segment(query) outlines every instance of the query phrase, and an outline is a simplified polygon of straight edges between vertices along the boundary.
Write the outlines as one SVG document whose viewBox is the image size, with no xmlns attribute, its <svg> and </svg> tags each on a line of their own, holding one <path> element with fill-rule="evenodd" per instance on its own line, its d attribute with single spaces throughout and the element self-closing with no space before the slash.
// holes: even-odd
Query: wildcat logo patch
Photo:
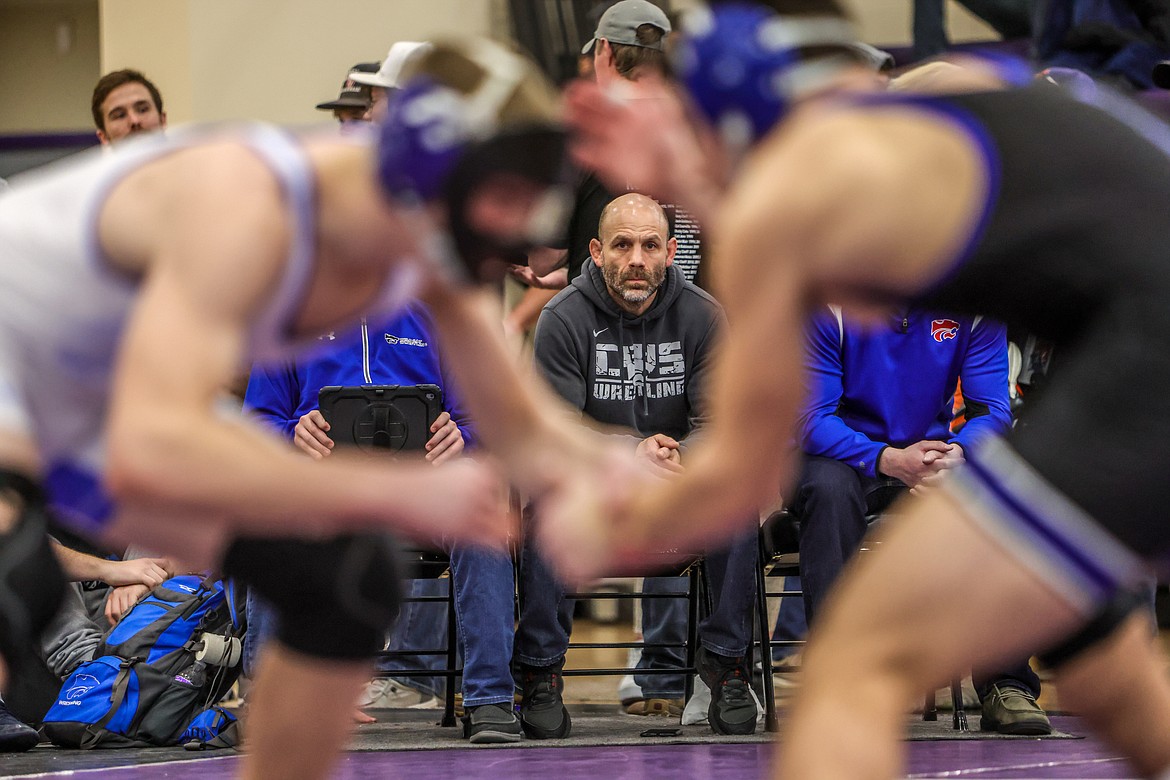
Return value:
<svg viewBox="0 0 1170 780">
<path fill-rule="evenodd" d="M 945 340 L 951 340 L 956 338 L 960 327 L 960 323 L 952 319 L 933 319 L 931 325 L 931 333 L 932 337 L 936 342 L 941 343 Z"/>
</svg>

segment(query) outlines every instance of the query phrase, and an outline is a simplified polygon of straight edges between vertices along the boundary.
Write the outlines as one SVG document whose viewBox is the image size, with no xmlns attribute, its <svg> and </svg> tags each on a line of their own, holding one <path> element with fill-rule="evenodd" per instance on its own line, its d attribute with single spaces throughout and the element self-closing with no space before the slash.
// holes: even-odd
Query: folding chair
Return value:
<svg viewBox="0 0 1170 780">
<path fill-rule="evenodd" d="M 383 651 L 379 657 L 390 658 L 409 656 L 446 656 L 446 668 L 440 670 L 418 669 L 396 670 L 378 675 L 384 677 L 445 677 L 444 710 L 440 725 L 446 727 L 456 726 L 455 709 L 456 684 L 462 674 L 462 669 L 458 662 L 454 588 L 450 580 L 450 559 L 445 553 L 426 550 L 407 550 L 402 552 L 402 558 L 414 579 L 448 579 L 447 595 L 408 597 L 402 600 L 409 603 L 433 603 L 442 602 L 446 604 L 447 630 L 447 646 L 443 648 L 430 648 L 393 651 Z"/>
</svg>

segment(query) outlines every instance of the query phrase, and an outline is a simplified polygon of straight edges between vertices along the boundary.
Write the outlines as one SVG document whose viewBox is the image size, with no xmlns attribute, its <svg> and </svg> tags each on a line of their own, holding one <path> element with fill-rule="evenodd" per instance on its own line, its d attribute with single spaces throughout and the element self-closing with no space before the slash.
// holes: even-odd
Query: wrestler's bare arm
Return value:
<svg viewBox="0 0 1170 780">
<path fill-rule="evenodd" d="M 713 269 L 716 295 L 726 308 L 730 331 L 714 368 L 710 389 L 711 417 L 705 440 L 693 450 L 685 478 L 636 494 L 615 532 L 616 544 L 644 545 L 725 537 L 731 524 L 750 516 L 792 478 L 796 459 L 795 424 L 802 399 L 802 338 L 809 306 L 819 303 L 900 296 L 920 289 L 964 232 L 981 190 L 977 158 L 952 132 L 894 112 L 889 117 L 815 116 L 793 122 L 744 165 L 744 173 L 726 201 L 714 234 Z"/>
<path fill-rule="evenodd" d="M 132 247 L 147 252 L 148 268 L 124 335 L 114 381 L 109 424 L 109 487 L 122 504 L 149 506 L 162 519 L 164 506 L 205 510 L 210 517 L 229 515 L 238 533 L 282 535 L 336 531 L 378 523 L 425 534 L 479 522 L 484 541 L 492 541 L 504 531 L 493 506 L 468 500 L 468 493 L 487 496 L 486 475 L 462 464 L 449 471 L 426 464 L 387 463 L 360 458 L 335 457 L 319 464 L 258 428 L 227 420 L 215 412 L 216 397 L 245 360 L 245 340 L 250 317 L 266 301 L 283 262 L 289 227 L 278 185 L 265 167 L 245 151 L 219 148 L 178 161 L 157 196 L 161 204 L 146 237 L 131 240 Z M 122 240 L 129 228 L 119 208 L 137 209 L 139 198 L 115 191 L 100 219 L 103 245 L 114 258 L 127 251 Z M 467 517 L 482 511 L 483 522 Z"/>
<path fill-rule="evenodd" d="M 724 194 L 729 165 L 710 130 L 693 121 L 677 88 L 661 79 L 648 75 L 636 82 L 621 81 L 607 92 L 592 81 L 576 81 L 566 89 L 566 118 L 574 130 L 572 153 L 577 163 L 596 174 L 613 192 L 638 191 L 684 207 L 702 224 L 712 224 Z"/>
<path fill-rule="evenodd" d="M 527 362 L 520 363 L 504 343 L 497 302 L 486 294 L 455 290 L 437 284 L 422 294 L 435 322 L 443 348 L 443 357 L 454 373 L 464 401 L 476 423 L 478 435 L 489 451 L 504 462 L 514 485 L 538 494 L 561 483 L 569 471 L 585 467 L 596 455 L 603 439 L 593 438 L 546 385 Z"/>
</svg>

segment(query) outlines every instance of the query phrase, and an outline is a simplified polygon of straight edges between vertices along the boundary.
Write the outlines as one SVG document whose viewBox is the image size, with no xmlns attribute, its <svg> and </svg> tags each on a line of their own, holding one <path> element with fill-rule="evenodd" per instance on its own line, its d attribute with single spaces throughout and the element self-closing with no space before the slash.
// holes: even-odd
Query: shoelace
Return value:
<svg viewBox="0 0 1170 780">
<path fill-rule="evenodd" d="M 750 700 L 747 684 L 742 678 L 739 668 L 731 670 L 731 675 L 722 681 L 722 698 L 725 703 L 733 707 L 746 705 Z"/>
<path fill-rule="evenodd" d="M 557 689 L 557 674 L 552 674 L 546 679 L 540 679 L 532 690 L 531 698 L 532 705 L 547 704 L 555 702 Z"/>
</svg>

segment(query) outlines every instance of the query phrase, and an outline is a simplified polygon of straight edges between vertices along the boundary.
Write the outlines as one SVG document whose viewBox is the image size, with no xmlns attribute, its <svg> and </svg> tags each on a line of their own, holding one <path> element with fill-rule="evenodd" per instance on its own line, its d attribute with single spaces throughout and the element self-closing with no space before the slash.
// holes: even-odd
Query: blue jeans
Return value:
<svg viewBox="0 0 1170 780">
<path fill-rule="evenodd" d="M 848 561 L 860 548 L 867 529 L 866 515 L 884 511 L 894 499 L 906 491 L 905 485 L 894 479 L 864 477 L 844 462 L 830 458 L 806 455 L 801 479 L 790 508 L 799 521 L 801 579 L 807 623 L 811 626 L 826 596 Z M 981 697 L 996 683 L 1006 683 L 1027 689 L 1039 697 L 1040 681 L 1025 659 L 1003 672 L 976 676 L 973 681 Z"/>
<path fill-rule="evenodd" d="M 515 685 L 511 670 L 515 620 L 514 578 L 511 557 L 505 553 L 472 545 L 456 545 L 449 551 L 454 585 L 457 628 L 464 665 L 462 687 L 464 707 L 513 702 Z"/>
<path fill-rule="evenodd" d="M 512 560 L 507 554 L 471 545 L 439 544 L 450 556 L 451 573 L 450 582 L 454 588 L 458 651 L 463 663 L 462 688 L 464 705 L 469 707 L 513 701 L 514 683 L 510 668 L 515 616 Z M 388 650 L 438 649 L 447 647 L 447 606 L 441 602 L 407 604 Z M 390 672 L 409 668 L 442 669 L 447 664 L 445 655 L 415 655 L 380 659 L 379 671 Z M 413 595 L 446 595 L 447 582 L 439 579 L 413 581 Z M 420 678 L 407 678 L 407 684 L 439 696 L 443 690 L 443 677 Z"/>
<path fill-rule="evenodd" d="M 447 608 L 444 602 L 406 602 L 386 647 L 387 651 L 437 650 L 447 648 Z M 391 673 L 404 670 L 440 670 L 446 667 L 446 655 L 422 654 L 413 653 L 409 655 L 377 658 L 376 668 L 379 673 Z M 448 584 L 445 579 L 409 579 L 408 597 L 446 597 Z M 440 676 L 428 677 L 393 677 L 399 683 L 433 696 L 441 697 L 445 689 L 445 679 Z"/>
<path fill-rule="evenodd" d="M 714 608 L 699 624 L 700 643 L 710 651 L 721 655 L 737 657 L 744 655 L 750 643 L 755 581 L 755 569 L 757 536 L 754 531 L 738 539 L 730 548 L 709 553 L 703 558 Z M 527 666 L 546 667 L 563 661 L 571 633 L 574 601 L 565 597 L 566 590 L 555 578 L 532 544 L 528 534 L 522 553 L 522 609 L 516 633 L 515 659 Z M 643 636 L 647 643 L 661 642 L 679 644 L 686 640 L 687 610 L 685 598 L 643 599 Z M 635 679 L 647 697 L 678 698 L 683 695 L 684 675 L 635 675 Z M 685 652 L 680 648 L 645 648 L 638 665 L 639 669 L 668 669 L 682 667 Z M 643 591 L 650 593 L 686 593 L 687 580 L 679 577 L 645 578 Z"/>
</svg>

